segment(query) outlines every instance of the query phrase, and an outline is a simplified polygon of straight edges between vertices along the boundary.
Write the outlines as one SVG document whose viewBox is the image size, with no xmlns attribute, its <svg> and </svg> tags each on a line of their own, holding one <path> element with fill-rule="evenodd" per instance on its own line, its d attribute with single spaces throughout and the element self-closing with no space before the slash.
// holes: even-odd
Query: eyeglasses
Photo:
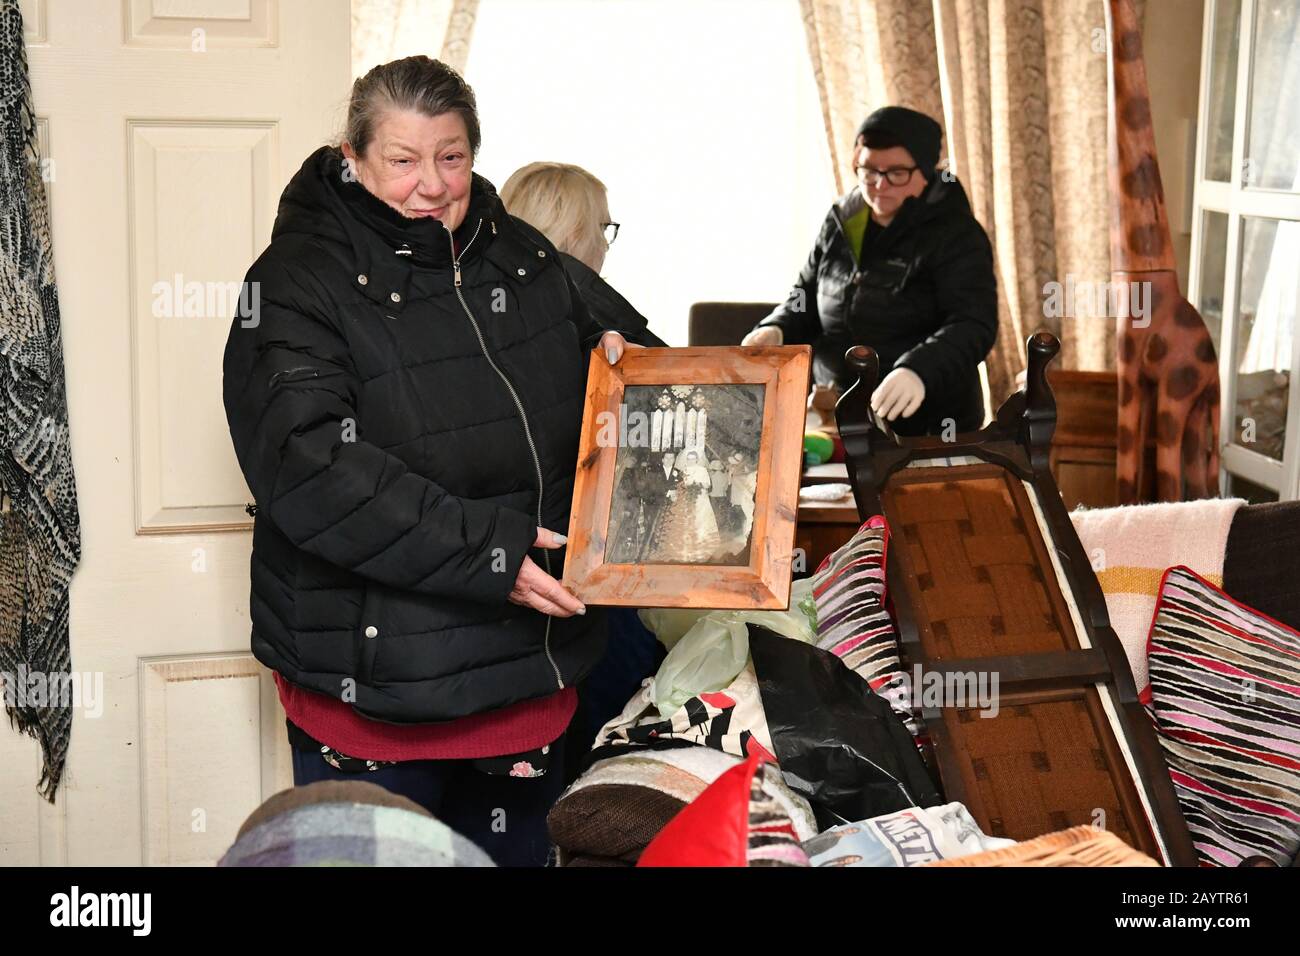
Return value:
<svg viewBox="0 0 1300 956">
<path fill-rule="evenodd" d="M 602 228 L 604 236 L 608 245 L 612 245 L 618 235 L 620 224 L 616 222 L 607 222 L 602 224 Z"/>
<path fill-rule="evenodd" d="M 883 179 L 893 186 L 903 186 L 909 182 L 913 174 L 920 167 L 894 167 L 884 170 L 880 170 L 867 166 L 856 166 L 856 174 L 866 185 L 878 186 Z"/>
</svg>

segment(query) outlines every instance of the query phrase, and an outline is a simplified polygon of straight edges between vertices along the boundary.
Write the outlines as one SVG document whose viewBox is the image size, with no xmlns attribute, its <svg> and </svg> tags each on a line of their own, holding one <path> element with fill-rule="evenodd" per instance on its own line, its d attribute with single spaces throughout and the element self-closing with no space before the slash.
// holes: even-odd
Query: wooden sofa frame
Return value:
<svg viewBox="0 0 1300 956">
<path fill-rule="evenodd" d="M 1057 408 L 1045 372 L 1061 345 L 1045 331 L 1028 338 L 1028 385 L 1007 398 L 988 427 L 947 441 L 932 437 L 901 439 L 869 407 L 879 376 L 879 361 L 870 347 L 854 346 L 845 357 L 860 377 L 837 404 L 836 414 L 859 516 L 883 515 L 891 528 L 885 573 L 906 674 L 998 675 L 998 716 L 983 721 L 968 701 L 924 702 L 913 707 L 927 730 L 926 754 L 949 800 L 964 802 L 986 833 L 1022 840 L 1081 823 L 1099 825 L 1167 865 L 1196 865 L 1196 858 L 1150 718 L 1138 701 L 1128 660 L 1109 622 L 1104 596 L 1047 466 Z"/>
</svg>

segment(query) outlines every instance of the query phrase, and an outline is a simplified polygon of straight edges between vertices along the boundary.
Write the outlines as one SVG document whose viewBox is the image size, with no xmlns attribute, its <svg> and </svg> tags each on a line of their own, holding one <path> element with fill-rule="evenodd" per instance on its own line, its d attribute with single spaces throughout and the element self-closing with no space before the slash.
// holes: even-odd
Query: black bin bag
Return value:
<svg viewBox="0 0 1300 956">
<path fill-rule="evenodd" d="M 787 785 L 810 801 L 823 826 L 859 821 L 914 806 L 934 806 L 944 802 L 917 749 L 909 731 L 884 699 L 872 692 L 868 684 L 830 652 L 782 636 L 759 625 L 749 624 L 750 650 L 772 743 Z"/>
</svg>

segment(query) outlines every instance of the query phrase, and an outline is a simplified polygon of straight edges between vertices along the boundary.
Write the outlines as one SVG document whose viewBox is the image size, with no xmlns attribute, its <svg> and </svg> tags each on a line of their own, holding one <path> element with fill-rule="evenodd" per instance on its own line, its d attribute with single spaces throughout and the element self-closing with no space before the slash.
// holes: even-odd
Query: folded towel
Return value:
<svg viewBox="0 0 1300 956">
<path fill-rule="evenodd" d="M 1138 693 L 1149 683 L 1146 646 L 1161 580 L 1167 567 L 1185 565 L 1216 585 L 1222 585 L 1226 543 L 1235 513 L 1245 502 L 1240 498 L 1152 504 L 1077 511 L 1069 516 L 1104 592 L 1111 625 L 1125 649 Z"/>
</svg>

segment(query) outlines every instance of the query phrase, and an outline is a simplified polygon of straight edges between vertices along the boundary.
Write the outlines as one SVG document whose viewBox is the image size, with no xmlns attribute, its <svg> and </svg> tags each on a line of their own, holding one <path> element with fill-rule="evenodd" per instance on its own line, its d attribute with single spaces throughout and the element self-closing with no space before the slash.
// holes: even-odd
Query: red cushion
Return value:
<svg viewBox="0 0 1300 956">
<path fill-rule="evenodd" d="M 755 753 L 744 763 L 727 770 L 670 821 L 648 845 L 638 860 L 637 867 L 744 867 L 748 866 L 749 810 L 752 780 L 761 760 Z"/>
</svg>

